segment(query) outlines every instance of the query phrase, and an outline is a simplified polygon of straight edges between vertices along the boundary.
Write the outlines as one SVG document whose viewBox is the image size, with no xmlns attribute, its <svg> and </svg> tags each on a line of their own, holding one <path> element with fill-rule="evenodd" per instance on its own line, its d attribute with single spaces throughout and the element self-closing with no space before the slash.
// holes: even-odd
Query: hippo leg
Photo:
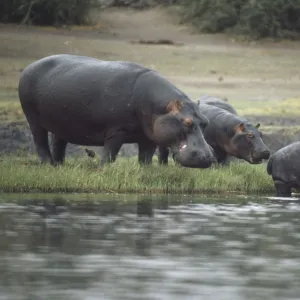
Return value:
<svg viewBox="0 0 300 300">
<path fill-rule="evenodd" d="M 53 164 L 53 162 L 50 150 L 48 138 L 48 131 L 41 127 L 38 123 L 39 122 L 34 122 L 28 118 L 28 122 L 32 133 L 33 138 L 37 153 L 41 161 L 41 163 L 49 163 Z"/>
<path fill-rule="evenodd" d="M 102 156 L 102 158 L 100 162 L 100 166 L 104 166 L 107 163 L 111 163 L 115 161 L 119 151 L 122 145 L 123 145 L 124 137 L 123 135 L 115 135 L 117 136 L 109 137 L 111 138 L 105 140 L 104 145 Z"/>
<path fill-rule="evenodd" d="M 230 164 L 231 160 L 229 156 L 227 155 L 225 155 L 223 159 L 221 157 L 220 161 L 218 161 L 220 165 L 224 166 L 228 166 Z"/>
<path fill-rule="evenodd" d="M 152 163 L 152 159 L 157 146 L 156 145 L 155 143 L 154 143 L 150 140 L 146 138 L 144 138 L 139 141 L 138 146 L 139 149 L 138 160 L 140 164 L 150 164 Z"/>
<path fill-rule="evenodd" d="M 53 161 L 55 165 L 63 164 L 65 158 L 65 154 L 67 145 L 67 142 L 56 135 L 53 134 L 52 137 L 52 151 Z"/>
<path fill-rule="evenodd" d="M 219 148 L 213 148 L 215 157 L 216 157 L 218 164 L 223 165 L 221 166 L 226 166 L 228 163 L 228 156 L 226 152 Z"/>
<path fill-rule="evenodd" d="M 169 149 L 167 147 L 159 146 L 158 149 L 159 154 L 158 157 L 159 164 L 163 164 L 167 165 L 168 163 Z"/>
<path fill-rule="evenodd" d="M 43 163 L 49 163 L 53 164 L 53 162 L 48 139 L 48 131 L 42 127 L 39 120 L 39 116 L 38 112 L 34 106 L 33 108 L 31 104 L 23 103 L 22 108 L 25 114 L 32 134 L 36 150 L 42 164 Z"/>
<path fill-rule="evenodd" d="M 274 183 L 276 191 L 276 196 L 281 197 L 291 197 L 291 188 L 288 184 L 284 182 L 279 180 L 275 180 Z"/>
</svg>

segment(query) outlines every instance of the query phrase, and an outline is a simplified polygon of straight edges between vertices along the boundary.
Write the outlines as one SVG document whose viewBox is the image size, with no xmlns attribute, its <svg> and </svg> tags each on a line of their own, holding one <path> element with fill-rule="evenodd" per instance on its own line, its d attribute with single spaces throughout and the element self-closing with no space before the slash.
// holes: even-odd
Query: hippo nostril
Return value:
<svg viewBox="0 0 300 300">
<path fill-rule="evenodd" d="M 268 159 L 270 156 L 270 151 L 264 151 L 262 155 L 263 159 Z"/>
<path fill-rule="evenodd" d="M 191 157 L 194 158 L 200 155 L 199 154 L 197 151 L 192 151 L 191 153 Z"/>
</svg>

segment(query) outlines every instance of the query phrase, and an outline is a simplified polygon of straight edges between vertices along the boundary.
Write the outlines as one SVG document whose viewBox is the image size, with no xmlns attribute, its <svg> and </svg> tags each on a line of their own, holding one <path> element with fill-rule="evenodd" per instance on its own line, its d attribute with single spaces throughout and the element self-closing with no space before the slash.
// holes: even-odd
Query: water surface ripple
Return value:
<svg viewBox="0 0 300 300">
<path fill-rule="evenodd" d="M 154 200 L 147 196 L 140 201 L 117 205 L 115 201 L 107 201 L 97 205 L 84 205 L 76 207 L 61 205 L 19 205 L 1 203 L 0 211 L 0 300 L 47 300 L 51 299 L 68 300 L 120 299 L 157 300 L 162 299 L 175 300 L 189 299 L 236 300 L 251 299 L 255 300 L 300 299 L 300 287 L 299 283 L 300 271 L 300 204 L 296 201 L 279 202 L 275 201 L 236 203 L 185 201 L 173 203 L 169 200 Z"/>
</svg>

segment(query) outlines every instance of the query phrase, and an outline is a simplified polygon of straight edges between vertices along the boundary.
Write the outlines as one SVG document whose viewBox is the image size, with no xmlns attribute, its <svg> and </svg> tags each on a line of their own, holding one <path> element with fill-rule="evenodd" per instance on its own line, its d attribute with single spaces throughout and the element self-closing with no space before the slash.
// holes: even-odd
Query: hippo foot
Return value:
<svg viewBox="0 0 300 300">
<path fill-rule="evenodd" d="M 291 197 L 291 187 L 287 184 L 281 181 L 276 180 L 274 183 L 275 184 L 276 194 L 277 197 Z"/>
<path fill-rule="evenodd" d="M 41 159 L 40 162 L 41 165 L 45 165 L 49 164 L 53 166 L 55 166 L 54 161 L 51 159 Z"/>
</svg>

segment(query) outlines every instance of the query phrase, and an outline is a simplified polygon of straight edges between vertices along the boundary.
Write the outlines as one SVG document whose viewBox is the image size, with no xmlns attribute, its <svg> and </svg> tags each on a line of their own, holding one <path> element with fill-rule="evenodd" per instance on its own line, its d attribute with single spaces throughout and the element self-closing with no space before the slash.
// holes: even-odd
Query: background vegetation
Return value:
<svg viewBox="0 0 300 300">
<path fill-rule="evenodd" d="M 158 5 L 172 5 L 177 4 L 182 8 L 183 22 L 193 22 L 199 31 L 214 33 L 228 31 L 249 36 L 253 38 L 272 37 L 285 37 L 294 38 L 298 37 L 300 30 L 300 0 L 101 0 L 6 0 L 2 0 L 0 4 L 0 22 L 11 22 L 32 24 L 39 25 L 54 25 L 73 24 L 80 25 L 92 22 L 89 14 L 92 9 L 108 6 L 128 6 L 140 9 Z"/>
<path fill-rule="evenodd" d="M 222 32 L 230 30 L 233 32 L 245 34 L 255 38 L 268 37 L 295 37 L 300 31 L 300 0 L 185 0 L 180 2 L 184 8 L 185 15 L 184 20 L 192 20 L 200 30 L 211 33 Z"/>
<path fill-rule="evenodd" d="M 0 21 L 6 23 L 18 23 L 40 25 L 51 25 L 74 24 L 81 25 L 90 23 L 89 12 L 100 5 L 98 0 L 2 0 L 0 3 Z"/>
</svg>

